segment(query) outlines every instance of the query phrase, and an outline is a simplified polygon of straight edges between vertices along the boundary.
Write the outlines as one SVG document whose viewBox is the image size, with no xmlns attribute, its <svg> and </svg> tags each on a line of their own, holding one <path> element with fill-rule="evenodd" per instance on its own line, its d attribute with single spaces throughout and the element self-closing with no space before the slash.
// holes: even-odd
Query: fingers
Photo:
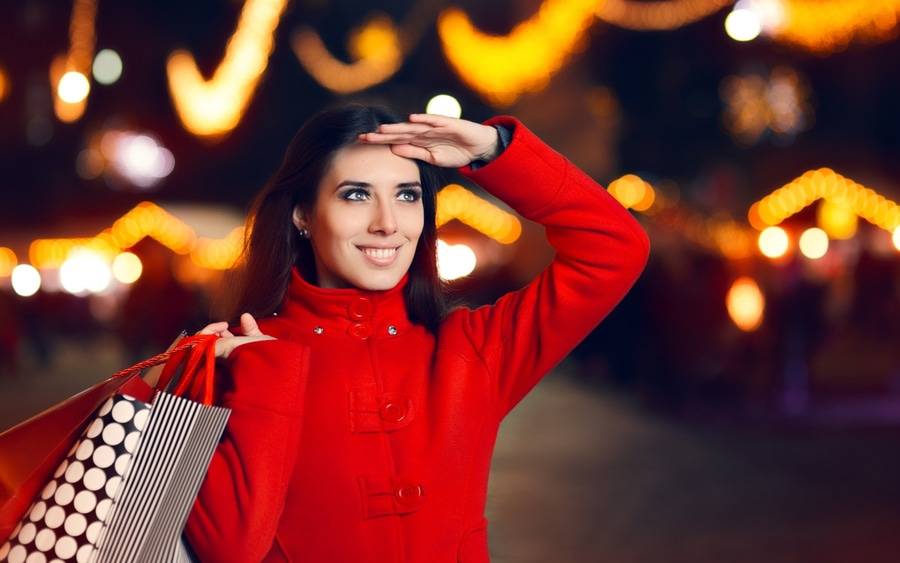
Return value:
<svg viewBox="0 0 900 563">
<path fill-rule="evenodd" d="M 409 144 L 392 144 L 390 147 L 391 151 L 395 154 L 402 157 L 419 159 L 429 163 L 434 163 L 434 156 L 430 151 L 425 148 Z"/>
<path fill-rule="evenodd" d="M 223 331 L 227 332 L 228 324 L 226 321 L 221 321 L 219 322 L 211 323 L 196 333 L 194 335 L 201 335 L 218 334 Z"/>
<path fill-rule="evenodd" d="M 377 133 L 364 133 L 359 136 L 359 140 L 370 143 L 381 143 L 388 144 L 390 143 L 405 142 L 413 139 L 420 135 L 414 134 L 403 134 L 393 133 L 389 134 Z"/>
<path fill-rule="evenodd" d="M 458 119 L 441 115 L 429 114 L 409 114 L 409 122 L 430 124 L 429 125 L 437 127 L 447 126 L 459 121 Z"/>
<path fill-rule="evenodd" d="M 257 323 L 251 314 L 247 313 L 241 314 L 240 320 L 242 331 L 245 336 L 259 336 L 263 334 L 259 329 Z"/>
<path fill-rule="evenodd" d="M 379 133 L 402 133 L 419 134 L 433 129 L 432 125 L 422 123 L 399 122 L 401 123 L 389 123 L 378 125 L 376 132 Z"/>
</svg>

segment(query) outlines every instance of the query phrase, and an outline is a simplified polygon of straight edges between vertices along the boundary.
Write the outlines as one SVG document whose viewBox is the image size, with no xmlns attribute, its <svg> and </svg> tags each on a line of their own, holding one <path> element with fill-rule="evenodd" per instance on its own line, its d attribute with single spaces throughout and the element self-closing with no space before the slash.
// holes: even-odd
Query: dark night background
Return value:
<svg viewBox="0 0 900 563">
<path fill-rule="evenodd" d="M 827 166 L 894 201 L 900 200 L 900 41 L 856 42 L 834 53 L 818 54 L 763 37 L 743 44 L 728 38 L 722 25 L 730 7 L 685 26 L 667 31 L 633 31 L 595 20 L 588 31 L 583 52 L 573 54 L 543 91 L 525 94 L 509 107 L 493 107 L 457 75 L 444 56 L 434 21 L 444 7 L 461 7 L 484 33 L 504 34 L 537 11 L 540 0 L 428 2 L 292 1 L 279 23 L 269 64 L 238 127 L 215 142 L 192 135 L 181 125 L 168 92 L 165 58 L 177 48 L 190 50 L 207 78 L 220 61 L 244 2 L 208 0 L 98 3 L 95 49 L 114 48 L 125 62 L 122 78 L 110 87 L 93 83 L 84 117 L 69 125 L 54 117 L 48 71 L 51 58 L 67 50 L 71 3 L 52 0 L 6 0 L 0 4 L 0 66 L 9 78 L 6 97 L 0 99 L 0 247 L 10 246 L 27 262 L 27 241 L 50 236 L 91 236 L 143 200 L 230 206 L 240 214 L 279 163 L 285 147 L 303 121 L 328 103 L 348 99 L 382 102 L 402 113 L 421 112 L 435 94 L 451 94 L 462 104 L 462 118 L 479 121 L 500 113 L 513 115 L 604 185 L 630 172 L 661 186 L 677 186 L 677 210 L 693 218 L 730 218 L 746 228 L 749 205 L 807 171 Z M 652 254 L 646 272 L 620 306 L 504 422 L 492 468 L 488 513 L 492 559 L 497 562 L 793 562 L 896 561 L 900 542 L 900 345 L 900 252 L 880 254 L 865 246 L 884 233 L 860 218 L 857 237 L 833 244 L 842 262 L 826 276 L 812 272 L 804 258 L 731 260 L 703 246 L 659 215 L 634 212 L 651 236 Z M 7 428 L 155 350 L 155 340 L 130 344 L 122 326 L 129 312 L 99 315 L 89 299 L 58 294 L 19 299 L 0 275 L 0 345 L 8 328 L 12 344 L 0 349 L 0 429 Z M 320 86 L 298 61 L 290 45 L 291 34 L 302 24 L 314 27 L 335 57 L 348 62 L 348 34 L 380 10 L 400 26 L 415 8 L 422 14 L 422 36 L 395 75 L 366 91 L 342 97 Z M 811 122 L 788 137 L 765 133 L 753 143 L 738 142 L 724 125 L 722 85 L 730 76 L 768 73 L 783 66 L 796 72 L 806 86 Z M 101 179 L 83 180 L 76 172 L 76 157 L 92 134 L 111 126 L 153 132 L 175 156 L 174 172 L 150 191 L 115 189 Z M 471 304 L 485 303 L 531 279 L 553 255 L 538 225 L 527 224 L 505 267 L 475 273 L 456 285 Z M 132 306 L 134 314 L 167 316 L 177 302 L 189 312 L 170 323 L 199 328 L 209 319 L 207 288 L 185 291 L 164 267 L 168 294 Z M 763 323 L 755 332 L 738 331 L 724 307 L 726 292 L 740 274 L 757 279 L 767 302 Z M 169 250 L 145 241 L 134 252 L 165 264 Z M 50 135 L 36 145 L 26 134 L 36 116 L 50 125 Z M 808 209 L 785 222 L 794 230 L 811 226 L 816 215 Z M 481 236 L 455 222 L 442 232 L 461 238 Z M 605 113 L 591 113 L 598 96 L 605 101 Z"/>
</svg>

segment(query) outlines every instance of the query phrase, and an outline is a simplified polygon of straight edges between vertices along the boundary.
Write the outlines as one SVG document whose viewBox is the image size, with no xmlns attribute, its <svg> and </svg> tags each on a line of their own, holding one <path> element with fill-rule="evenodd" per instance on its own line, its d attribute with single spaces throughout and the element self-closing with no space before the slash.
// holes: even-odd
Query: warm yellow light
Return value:
<svg viewBox="0 0 900 563">
<path fill-rule="evenodd" d="M 822 200 L 817 210 L 817 222 L 832 239 L 845 239 L 853 236 L 857 229 L 858 217 L 863 217 L 871 223 L 891 233 L 900 223 L 900 206 L 871 189 L 842 176 L 828 167 L 808 171 L 784 186 L 774 191 L 752 205 L 747 217 L 754 226 L 759 229 L 755 221 L 757 215 L 761 224 L 775 225 L 790 217 L 815 201 Z"/>
<path fill-rule="evenodd" d="M 325 45 L 318 33 L 312 28 L 302 27 L 293 34 L 291 44 L 294 52 L 300 62 L 316 81 L 333 92 L 346 93 L 354 92 L 373 86 L 386 80 L 398 70 L 403 62 L 404 48 L 410 49 L 409 32 L 398 30 L 391 19 L 385 15 L 379 14 L 370 19 L 365 25 L 351 33 L 348 50 L 357 60 L 349 64 L 335 58 Z"/>
<path fill-rule="evenodd" d="M 605 0 L 597 2 L 596 16 L 607 23 L 630 29 L 639 30 L 665 30 L 677 28 L 701 19 L 716 12 L 727 5 L 733 4 L 735 0 L 682 0 L 658 1 L 649 2 L 640 0 Z"/>
<path fill-rule="evenodd" d="M 774 39 L 820 53 L 828 53 L 843 49 L 853 40 L 858 39 L 868 42 L 889 40 L 896 37 L 900 18 L 900 0 L 780 0 L 779 4 L 782 10 L 782 22 L 774 32 Z"/>
<path fill-rule="evenodd" d="M 900 250 L 900 226 L 898 226 L 898 227 L 894 229 L 892 236 L 892 241 L 895 247 L 899 252 Z"/>
<path fill-rule="evenodd" d="M 802 233 L 799 239 L 798 244 L 800 250 L 803 255 L 810 259 L 818 259 L 822 257 L 827 253 L 829 245 L 829 241 L 827 233 L 823 230 L 819 228 L 809 228 Z"/>
<path fill-rule="evenodd" d="M 442 240 L 438 239 L 437 244 L 437 266 L 440 277 L 447 281 L 458 279 L 469 275 L 475 268 L 477 263 L 477 259 L 473 250 L 468 246 L 464 244 L 458 244 L 452 245 L 448 244 Z"/>
<path fill-rule="evenodd" d="M 853 237 L 857 231 L 858 225 L 858 219 L 856 214 L 850 206 L 830 200 L 823 200 L 820 204 L 817 211 L 817 218 L 819 226 L 832 238 L 838 240 L 845 240 Z"/>
<path fill-rule="evenodd" d="M 127 284 L 135 283 L 142 273 L 142 264 L 138 256 L 130 252 L 124 252 L 116 256 L 112 264 L 112 272 L 114 277 L 122 283 Z"/>
<path fill-rule="evenodd" d="M 510 244 L 518 240 L 521 234 L 521 224 L 517 217 L 505 211 L 482 199 L 465 188 L 457 184 L 449 184 L 438 192 L 436 225 L 439 227 L 451 220 L 456 219 L 503 244 Z"/>
<path fill-rule="evenodd" d="M 64 102 L 71 104 L 75 104 L 84 101 L 88 96 L 90 89 L 90 85 L 86 76 L 80 72 L 74 71 L 69 71 L 62 75 L 57 86 L 57 96 Z"/>
<path fill-rule="evenodd" d="M 744 331 L 750 332 L 758 328 L 762 322 L 765 305 L 765 299 L 757 283 L 749 277 L 739 277 L 732 285 L 728 292 L 726 299 L 726 307 L 730 317 L 737 327 Z"/>
<path fill-rule="evenodd" d="M 725 24 L 725 29 L 728 36 L 737 41 L 744 42 L 753 40 L 761 33 L 761 22 L 758 14 L 751 10 L 747 9 L 735 9 L 726 17 Z"/>
<path fill-rule="evenodd" d="M 240 121 L 265 70 L 274 44 L 274 33 L 286 6 L 286 0 L 247 0 L 241 12 L 236 31 L 229 40 L 223 59 L 210 80 L 204 79 L 192 55 L 185 51 L 174 51 L 167 61 L 167 71 L 170 92 L 178 116 L 189 131 L 200 136 L 220 136 L 234 129 Z"/>
<path fill-rule="evenodd" d="M 0 247 L 0 277 L 5 277 L 10 276 L 13 269 L 17 264 L 17 257 L 12 249 L 5 247 Z"/>
<path fill-rule="evenodd" d="M 431 98 L 426 105 L 426 113 L 431 114 L 442 115 L 455 118 L 460 118 L 462 111 L 461 106 L 457 99 L 452 96 L 445 94 L 441 94 Z"/>
<path fill-rule="evenodd" d="M 789 245 L 789 239 L 787 233 L 780 227 L 772 226 L 763 230 L 758 237 L 758 245 L 762 254 L 770 258 L 778 258 L 782 256 L 787 252 Z"/>
<path fill-rule="evenodd" d="M 585 45 L 587 29 L 593 24 L 597 0 L 543 0 L 533 16 L 519 24 L 506 36 L 489 35 L 477 29 L 467 15 L 458 8 L 450 8 L 441 13 L 438 19 L 438 31 L 445 56 L 452 67 L 463 80 L 493 104 L 503 106 L 510 105 L 525 92 L 541 91 L 570 56 Z"/>
<path fill-rule="evenodd" d="M 5 70 L 0 66 L 0 102 L 2 102 L 6 97 L 10 89 L 8 76 Z"/>
<path fill-rule="evenodd" d="M 608 192 L 625 207 L 633 209 L 637 211 L 645 211 L 649 209 L 655 200 L 655 192 L 650 184 L 645 181 L 638 176 L 633 174 L 627 174 L 609 183 Z"/>
<path fill-rule="evenodd" d="M 11 279 L 12 286 L 15 293 L 23 297 L 27 297 L 33 295 L 40 289 L 41 283 L 41 276 L 37 269 L 28 264 L 20 264 L 15 267 L 12 272 Z"/>
</svg>

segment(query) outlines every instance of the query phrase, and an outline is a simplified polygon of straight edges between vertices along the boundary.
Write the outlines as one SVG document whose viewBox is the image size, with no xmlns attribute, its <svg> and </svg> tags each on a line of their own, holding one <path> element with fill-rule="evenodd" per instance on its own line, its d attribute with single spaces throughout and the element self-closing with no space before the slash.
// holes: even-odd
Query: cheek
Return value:
<svg viewBox="0 0 900 563">
<path fill-rule="evenodd" d="M 331 246 L 340 246 L 359 234 L 365 227 L 365 217 L 351 208 L 349 209 L 334 209 L 320 217 L 320 238 L 324 235 Z"/>
<path fill-rule="evenodd" d="M 417 240 L 421 234 L 424 228 L 424 209 L 420 206 L 416 209 L 412 209 L 404 214 L 404 232 L 409 239 L 413 240 Z"/>
</svg>

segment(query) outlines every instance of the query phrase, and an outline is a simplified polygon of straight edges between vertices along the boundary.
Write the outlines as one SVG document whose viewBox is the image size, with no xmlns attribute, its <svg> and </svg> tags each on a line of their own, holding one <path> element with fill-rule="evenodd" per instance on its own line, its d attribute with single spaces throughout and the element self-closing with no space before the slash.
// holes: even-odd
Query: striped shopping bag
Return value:
<svg viewBox="0 0 900 563">
<path fill-rule="evenodd" d="M 0 548 L 0 561 L 16 562 L 42 558 L 84 562 L 166 562 L 190 560 L 181 533 L 215 448 L 227 422 L 230 410 L 212 406 L 215 336 L 197 336 L 185 338 L 169 356 L 190 352 L 184 364 L 174 358 L 170 362 L 183 370 L 166 370 L 160 380 L 163 387 L 146 403 L 121 393 L 109 399 L 72 449 L 7 543 Z M 199 388 L 203 397 L 198 401 L 193 399 Z M 146 361 L 128 370 L 145 368 Z"/>
</svg>

